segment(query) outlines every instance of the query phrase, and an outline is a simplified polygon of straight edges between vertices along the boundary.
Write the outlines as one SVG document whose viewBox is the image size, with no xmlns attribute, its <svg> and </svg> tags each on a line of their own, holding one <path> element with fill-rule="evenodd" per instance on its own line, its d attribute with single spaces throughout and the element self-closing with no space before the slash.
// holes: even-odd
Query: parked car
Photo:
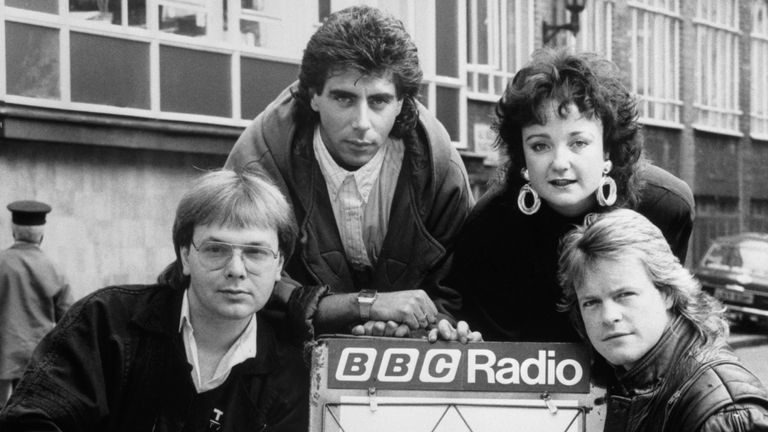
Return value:
<svg viewBox="0 0 768 432">
<path fill-rule="evenodd" d="M 696 275 L 700 281 L 704 290 L 720 300 L 726 306 L 728 317 L 735 321 L 768 322 L 768 234 L 760 233 L 743 233 L 735 235 L 720 237 L 714 240 L 696 270 Z"/>
</svg>

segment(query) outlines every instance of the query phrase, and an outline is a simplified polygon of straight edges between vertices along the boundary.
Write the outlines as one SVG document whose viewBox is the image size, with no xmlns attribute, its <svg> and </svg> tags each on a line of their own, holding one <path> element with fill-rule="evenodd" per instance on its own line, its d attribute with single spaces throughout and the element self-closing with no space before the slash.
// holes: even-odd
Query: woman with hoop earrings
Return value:
<svg viewBox="0 0 768 432">
<path fill-rule="evenodd" d="M 595 55 L 546 49 L 535 52 L 532 61 L 515 75 L 496 108 L 497 145 L 506 157 L 502 179 L 483 196 L 473 210 L 457 242 L 451 272 L 445 284 L 459 290 L 463 297 L 462 309 L 455 312 L 456 317 L 467 321 L 488 340 L 519 341 L 580 341 L 566 317 L 555 310 L 561 291 L 557 281 L 558 248 L 561 238 L 575 226 L 583 223 L 585 215 L 621 207 L 637 210 L 660 228 L 678 259 L 684 263 L 693 223 L 694 204 L 689 186 L 668 172 L 645 161 L 638 131 L 636 100 L 621 82 L 616 65 Z"/>
</svg>

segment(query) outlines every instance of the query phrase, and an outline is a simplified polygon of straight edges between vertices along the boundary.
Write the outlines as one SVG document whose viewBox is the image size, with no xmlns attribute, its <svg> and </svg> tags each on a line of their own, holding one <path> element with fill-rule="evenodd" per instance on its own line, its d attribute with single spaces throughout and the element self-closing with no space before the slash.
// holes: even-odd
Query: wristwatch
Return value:
<svg viewBox="0 0 768 432">
<path fill-rule="evenodd" d="M 370 314 L 372 306 L 377 297 L 377 291 L 370 289 L 362 289 L 358 294 L 357 300 L 359 308 L 360 316 L 362 322 L 367 322 L 370 318 Z"/>
</svg>

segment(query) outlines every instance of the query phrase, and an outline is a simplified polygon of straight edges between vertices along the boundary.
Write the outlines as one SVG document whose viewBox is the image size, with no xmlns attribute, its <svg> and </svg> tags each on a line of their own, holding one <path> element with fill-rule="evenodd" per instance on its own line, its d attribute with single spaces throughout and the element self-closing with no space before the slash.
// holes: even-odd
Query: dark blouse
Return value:
<svg viewBox="0 0 768 432">
<path fill-rule="evenodd" d="M 567 314 L 555 311 L 561 292 L 557 279 L 557 264 L 559 243 L 564 234 L 583 221 L 583 217 L 566 217 L 554 211 L 543 201 L 540 209 L 536 214 L 528 216 L 521 213 L 516 204 L 518 191 L 507 191 L 500 188 L 490 191 L 482 197 L 472 212 L 458 239 L 451 272 L 445 284 L 461 292 L 463 299 L 461 310 L 452 311 L 457 318 L 467 320 L 472 329 L 482 332 L 484 340 L 519 341 L 580 341 L 579 337 L 568 320 Z M 639 173 L 645 184 L 637 210 L 662 230 L 674 253 L 684 264 L 694 216 L 693 196 L 687 184 L 660 168 L 649 165 Z"/>
</svg>

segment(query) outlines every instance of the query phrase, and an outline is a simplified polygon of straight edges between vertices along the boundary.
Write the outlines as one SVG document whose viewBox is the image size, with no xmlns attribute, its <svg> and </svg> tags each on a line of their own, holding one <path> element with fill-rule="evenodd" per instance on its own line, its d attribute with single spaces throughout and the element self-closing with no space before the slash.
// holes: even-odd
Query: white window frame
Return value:
<svg viewBox="0 0 768 432">
<path fill-rule="evenodd" d="M 242 16 L 253 18 L 254 13 L 240 10 L 240 0 L 205 0 L 197 6 L 183 0 L 146 0 L 146 27 L 128 26 L 127 1 L 122 1 L 122 20 L 120 25 L 71 17 L 68 10 L 69 0 L 58 0 L 58 15 L 5 6 L 0 0 L 0 55 L 4 59 L 0 64 L 0 99 L 8 103 L 22 105 L 96 113 L 132 116 L 172 121 L 180 121 L 224 125 L 247 126 L 252 119 L 241 119 L 240 58 L 257 58 L 270 61 L 299 64 L 304 46 L 315 29 L 313 25 L 318 12 L 311 13 L 311 6 L 317 7 L 317 1 L 306 4 L 304 0 L 276 0 L 285 18 L 284 24 L 290 28 L 290 39 L 295 49 L 275 49 L 240 45 L 239 21 Z M 89 34 L 145 43 L 148 47 L 150 70 L 149 74 L 150 102 L 149 109 L 130 108 L 101 104 L 73 102 L 71 98 L 70 69 L 70 32 Z M 159 67 L 161 46 L 178 47 L 201 51 L 224 54 L 231 57 L 230 67 L 232 115 L 228 117 L 161 111 L 160 106 L 160 72 Z M 60 99 L 48 99 L 7 94 L 5 56 L 5 26 L 7 22 L 26 24 L 59 30 L 59 75 Z M 204 37 L 193 37 L 159 31 L 159 8 L 161 4 L 199 10 L 206 14 L 206 27 L 214 25 L 222 31 L 214 36 L 209 33 Z M 228 27 L 236 31 L 223 32 L 222 1 L 228 1 Z M 302 14 L 288 13 L 296 10 L 299 5 L 307 12 Z M 262 18 L 275 20 L 274 16 L 269 17 L 264 14 Z"/>
<path fill-rule="evenodd" d="M 216 37 L 193 37 L 159 31 L 159 4 L 188 5 L 184 0 L 146 0 L 146 27 L 128 26 L 127 0 L 122 1 L 122 21 L 120 25 L 74 18 L 68 14 L 69 0 L 58 0 L 58 15 L 8 7 L 0 0 L 0 56 L 4 61 L 5 39 L 5 22 L 11 22 L 34 25 L 59 30 L 60 75 L 60 98 L 55 100 L 7 94 L 5 61 L 0 62 L 0 100 L 15 104 L 96 113 L 133 116 L 153 119 L 225 125 L 247 126 L 252 119 L 242 119 L 240 83 L 241 59 L 250 58 L 287 63 L 300 64 L 303 49 L 318 25 L 318 2 L 310 0 L 273 0 L 278 6 L 270 11 L 258 12 L 241 9 L 240 0 L 205 0 L 201 12 L 207 13 L 207 20 L 217 17 L 222 22 L 221 8 L 217 5 L 223 1 L 228 1 L 227 31 Z M 149 65 L 150 109 L 125 108 L 109 105 L 75 102 L 71 101 L 69 36 L 72 31 L 146 43 L 149 48 Z M 225 117 L 161 111 L 160 106 L 160 46 L 177 47 L 231 55 L 231 117 Z M 366 0 L 362 2 L 391 12 L 401 19 L 417 44 L 424 77 L 422 84 L 428 88 L 427 108 L 435 109 L 436 86 L 459 89 L 459 139 L 453 143 L 459 147 L 466 146 L 466 127 L 467 109 L 464 70 L 464 45 L 459 43 L 459 78 L 436 75 L 436 35 L 435 22 L 436 0 Z M 277 21 L 281 14 L 284 18 L 283 23 L 290 29 L 286 34 L 293 49 L 275 49 L 240 44 L 239 19 Z M 360 4 L 360 0 L 332 0 L 331 12 L 353 4 Z M 459 33 L 464 32 L 464 17 L 459 16 Z M 464 34 L 460 34 L 456 37 L 463 41 Z M 464 13 L 460 2 L 459 13 Z"/>
<path fill-rule="evenodd" d="M 750 134 L 752 138 L 768 142 L 768 5 L 763 1 L 757 1 L 753 3 L 752 15 L 753 23 L 751 37 L 751 110 L 750 114 L 751 118 Z"/>
<path fill-rule="evenodd" d="M 638 97 L 640 117 L 639 121 L 643 124 L 680 129 L 683 127 L 681 120 L 681 110 L 683 105 L 680 89 L 680 40 L 682 20 L 680 13 L 680 0 L 629 0 L 631 25 L 630 58 L 631 65 L 630 76 L 631 89 Z M 671 54 L 671 62 L 659 62 L 654 58 L 666 54 Z M 647 34 L 642 52 L 640 52 L 637 40 Z M 640 76 L 640 63 L 644 66 L 644 75 Z M 670 114 L 666 115 L 659 114 L 659 110 Z M 651 115 L 651 107 L 655 108 Z"/>
<path fill-rule="evenodd" d="M 613 15 L 615 7 L 615 0 L 591 0 L 586 3 L 584 11 L 579 15 L 580 23 L 578 36 L 574 37 L 569 31 L 568 46 L 579 52 L 594 52 L 609 60 L 612 60 L 613 40 Z M 566 11 L 563 7 L 561 22 L 567 22 Z"/>
<path fill-rule="evenodd" d="M 741 35 L 739 27 L 739 0 L 698 0 L 693 22 L 696 35 L 696 49 L 694 106 L 695 114 L 694 128 L 715 133 L 737 136 L 742 136 L 739 126 L 739 118 L 742 113 L 739 104 L 739 42 Z"/>
<path fill-rule="evenodd" d="M 534 47 L 534 7 L 533 0 L 463 0 L 469 9 L 465 13 L 477 18 L 478 3 L 485 3 L 487 10 L 488 32 L 485 36 L 488 42 L 487 63 L 480 63 L 478 57 L 479 23 L 475 22 L 469 24 L 466 29 L 466 40 L 471 52 L 467 52 L 466 72 L 467 76 L 467 98 L 495 103 L 503 93 L 507 84 L 518 70 L 527 62 Z M 509 42 L 507 36 L 510 28 L 514 29 L 516 48 L 514 58 L 510 58 Z M 488 80 L 488 88 L 484 90 L 480 88 L 480 79 Z M 515 22 L 508 22 L 511 12 Z M 466 22 L 466 15 L 461 25 Z"/>
</svg>

